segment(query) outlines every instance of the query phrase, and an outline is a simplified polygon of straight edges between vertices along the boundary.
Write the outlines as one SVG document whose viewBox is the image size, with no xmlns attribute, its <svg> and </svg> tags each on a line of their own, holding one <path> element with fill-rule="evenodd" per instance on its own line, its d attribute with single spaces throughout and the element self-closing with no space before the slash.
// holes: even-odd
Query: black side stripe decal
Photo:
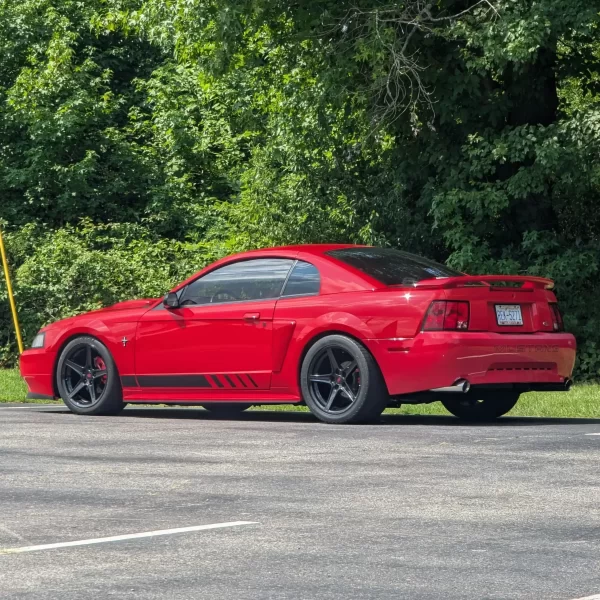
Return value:
<svg viewBox="0 0 600 600">
<path fill-rule="evenodd" d="M 123 387 L 138 387 L 138 383 L 136 377 L 134 376 L 122 376 L 121 379 L 121 383 Z"/>
<path fill-rule="evenodd" d="M 216 384 L 217 387 L 222 388 L 224 387 L 224 385 L 219 379 L 216 375 L 211 375 L 207 377 L 211 378 L 209 379 L 212 381 Z"/>
<path fill-rule="evenodd" d="M 225 388 L 224 384 L 217 375 L 195 375 L 183 374 L 181 375 L 148 375 L 132 376 L 125 376 L 121 377 L 121 382 L 123 387 L 152 387 L 163 388 L 167 387 L 178 388 Z M 226 374 L 219 375 L 224 378 L 232 388 L 237 388 L 241 387 L 235 381 L 239 381 L 244 388 L 248 388 L 247 384 L 240 374 L 236 374 L 226 375 Z M 250 374 L 244 374 L 255 389 L 259 387 Z"/>
<path fill-rule="evenodd" d="M 193 388 L 212 387 L 205 375 L 163 375 L 161 376 L 147 375 L 138 376 L 138 382 L 141 387 L 170 387 L 181 388 L 188 387 Z"/>
</svg>

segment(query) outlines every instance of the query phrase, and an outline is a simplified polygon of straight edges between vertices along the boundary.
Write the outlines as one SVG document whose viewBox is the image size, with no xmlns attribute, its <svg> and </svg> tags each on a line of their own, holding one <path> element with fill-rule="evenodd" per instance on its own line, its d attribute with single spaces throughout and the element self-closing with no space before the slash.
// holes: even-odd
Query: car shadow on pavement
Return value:
<svg viewBox="0 0 600 600">
<path fill-rule="evenodd" d="M 251 410 L 231 417 L 226 417 L 214 415 L 204 409 L 187 407 L 178 408 L 160 407 L 136 408 L 129 407 L 119 416 L 127 418 L 182 419 L 200 419 L 210 421 L 290 423 L 306 423 L 321 424 L 311 413 L 299 411 Z M 593 424 L 600 425 L 600 418 L 515 417 L 507 416 L 492 422 L 480 423 L 473 423 L 462 421 L 452 416 L 434 415 L 416 415 L 388 414 L 384 413 L 377 424 L 387 426 L 399 426 L 418 425 L 475 427 L 538 426 L 586 424 Z"/>
</svg>

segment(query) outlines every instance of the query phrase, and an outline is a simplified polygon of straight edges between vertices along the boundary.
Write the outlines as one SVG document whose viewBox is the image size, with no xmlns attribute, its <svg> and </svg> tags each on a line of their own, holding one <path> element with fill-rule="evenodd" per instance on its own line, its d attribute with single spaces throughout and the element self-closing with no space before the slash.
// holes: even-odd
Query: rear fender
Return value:
<svg viewBox="0 0 600 600">
<path fill-rule="evenodd" d="M 292 341 L 288 344 L 284 359 L 280 361 L 281 370 L 273 374 L 272 385 L 274 389 L 289 390 L 300 397 L 300 389 L 298 385 L 298 374 L 303 359 L 310 346 L 317 340 L 327 335 L 346 335 L 364 344 L 364 340 L 368 339 L 373 336 L 373 332 L 366 322 L 351 314 L 343 311 L 333 311 L 315 318 L 298 320 L 294 325 L 294 333 Z M 294 389 L 290 390 L 291 381 L 295 382 Z"/>
<path fill-rule="evenodd" d="M 345 333 L 360 340 L 369 339 L 374 337 L 374 332 L 367 322 L 349 313 L 336 311 L 324 314 L 319 317 L 309 326 L 305 326 L 302 330 L 298 332 L 297 340 L 300 345 L 305 346 L 312 339 L 328 332 Z"/>
</svg>

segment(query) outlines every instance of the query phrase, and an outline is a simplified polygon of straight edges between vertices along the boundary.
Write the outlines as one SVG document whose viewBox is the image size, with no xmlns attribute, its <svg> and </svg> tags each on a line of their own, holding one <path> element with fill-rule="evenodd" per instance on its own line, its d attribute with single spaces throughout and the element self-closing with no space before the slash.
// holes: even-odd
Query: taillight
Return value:
<svg viewBox="0 0 600 600">
<path fill-rule="evenodd" d="M 424 331 L 459 330 L 467 330 L 469 323 L 469 303 L 464 301 L 448 301 L 439 300 L 432 302 L 427 312 L 423 328 Z"/>
<path fill-rule="evenodd" d="M 560 332 L 564 331 L 564 325 L 562 316 L 558 307 L 558 304 L 554 303 L 549 303 L 553 317 L 553 327 L 554 331 Z"/>
<path fill-rule="evenodd" d="M 423 328 L 426 331 L 438 331 L 444 329 L 444 319 L 445 315 L 446 301 L 433 301 L 431 304 L 427 312 Z"/>
<path fill-rule="evenodd" d="M 450 301 L 446 303 L 446 309 L 444 323 L 444 329 L 455 330 L 464 330 L 468 329 L 469 319 L 469 302 L 458 302 Z"/>
</svg>

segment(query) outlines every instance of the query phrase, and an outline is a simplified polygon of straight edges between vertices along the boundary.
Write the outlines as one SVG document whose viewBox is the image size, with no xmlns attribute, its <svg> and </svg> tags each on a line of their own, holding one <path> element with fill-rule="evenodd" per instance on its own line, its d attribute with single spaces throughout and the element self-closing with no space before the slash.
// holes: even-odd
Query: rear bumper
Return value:
<svg viewBox="0 0 600 600">
<path fill-rule="evenodd" d="M 473 385 L 522 384 L 534 389 L 540 388 L 545 384 L 559 384 L 571 377 L 575 360 L 576 344 L 575 337 L 568 333 L 508 334 L 467 332 L 424 332 L 411 339 L 366 340 L 367 345 L 378 362 L 391 395 L 409 394 L 452 385 L 457 379 L 466 379 Z"/>
<path fill-rule="evenodd" d="M 32 349 L 24 352 L 20 358 L 20 372 L 28 387 L 28 398 L 37 399 L 48 399 L 55 398 L 54 384 L 52 375 L 56 357 L 56 353 L 50 353 L 43 349 Z"/>
</svg>

